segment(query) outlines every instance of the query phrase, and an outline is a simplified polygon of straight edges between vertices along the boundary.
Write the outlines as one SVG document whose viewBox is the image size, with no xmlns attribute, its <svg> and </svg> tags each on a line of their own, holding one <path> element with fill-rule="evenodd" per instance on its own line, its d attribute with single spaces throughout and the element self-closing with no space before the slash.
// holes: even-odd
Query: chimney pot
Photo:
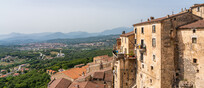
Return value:
<svg viewBox="0 0 204 88">
<path fill-rule="evenodd" d="M 125 31 L 123 31 L 122 34 L 125 34 Z"/>
<path fill-rule="evenodd" d="M 167 18 L 169 18 L 169 15 L 167 15 Z"/>
<path fill-rule="evenodd" d="M 153 20 L 154 18 L 155 17 L 151 16 L 150 19 Z"/>
<path fill-rule="evenodd" d="M 150 21 L 149 17 L 148 20 L 149 21 Z"/>
</svg>

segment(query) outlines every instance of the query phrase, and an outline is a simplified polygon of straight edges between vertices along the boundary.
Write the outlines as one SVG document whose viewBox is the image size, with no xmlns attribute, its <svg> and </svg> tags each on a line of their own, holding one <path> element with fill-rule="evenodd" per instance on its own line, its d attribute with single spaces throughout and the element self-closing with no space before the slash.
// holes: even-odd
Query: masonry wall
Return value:
<svg viewBox="0 0 204 88">
<path fill-rule="evenodd" d="M 192 8 L 192 13 L 203 18 L 204 18 L 204 6 L 200 6 L 200 11 L 196 10 L 198 9 L 198 7 Z"/>
<path fill-rule="evenodd" d="M 177 64 L 178 59 L 175 53 L 176 44 L 175 40 L 176 32 L 176 28 L 182 25 L 193 22 L 200 19 L 200 18 L 196 16 L 191 14 L 192 13 L 184 13 L 174 17 L 169 18 L 171 19 L 167 19 L 162 22 L 161 35 L 161 68 L 161 87 L 164 88 L 171 88 L 177 85 L 178 84 L 175 84 L 176 75 L 175 74 L 177 73 L 175 73 L 177 69 Z"/>
<path fill-rule="evenodd" d="M 148 88 L 146 87 L 153 88 L 161 88 L 161 24 L 159 23 L 150 23 L 152 24 L 147 24 L 139 26 L 135 26 L 134 29 L 137 28 L 137 34 L 135 34 L 135 36 L 137 39 L 137 45 L 141 44 L 141 40 L 143 39 L 146 46 L 146 52 L 144 52 L 143 59 L 143 63 L 141 60 L 141 53 L 138 48 L 136 53 L 137 55 L 137 67 L 136 80 L 137 88 Z M 153 47 L 152 44 L 152 38 L 155 38 L 156 40 L 156 47 Z M 152 31 L 152 27 L 154 24 L 156 28 L 156 32 L 154 34 Z M 144 34 L 141 33 L 141 27 L 144 27 Z M 153 59 L 153 55 L 155 55 L 155 60 Z M 153 69 L 151 69 L 151 66 L 153 66 Z M 150 81 L 151 79 L 151 83 Z"/>
<path fill-rule="evenodd" d="M 194 87 L 195 88 L 204 88 L 204 84 L 203 86 L 204 80 L 204 58 L 204 40 L 203 42 L 204 36 L 204 29 L 196 29 L 196 33 L 193 33 L 193 29 L 179 29 L 177 33 L 178 42 L 180 58 L 179 56 L 180 61 L 179 59 L 180 78 L 181 81 L 188 81 L 189 83 L 193 83 Z M 192 43 L 192 37 L 198 38 L 197 39 L 197 43 Z M 194 64 L 193 59 L 197 59 L 197 63 L 195 63 Z"/>
<path fill-rule="evenodd" d="M 126 54 L 130 54 L 131 52 L 134 53 L 134 35 L 130 35 L 132 36 L 124 37 L 120 37 L 121 39 L 121 46 L 122 48 L 121 47 L 122 50 L 120 51 Z"/>
</svg>

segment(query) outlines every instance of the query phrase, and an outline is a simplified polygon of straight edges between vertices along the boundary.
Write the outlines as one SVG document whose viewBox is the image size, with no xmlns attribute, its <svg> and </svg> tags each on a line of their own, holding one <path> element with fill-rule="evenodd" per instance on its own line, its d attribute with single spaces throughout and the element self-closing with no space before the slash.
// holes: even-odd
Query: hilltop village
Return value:
<svg viewBox="0 0 204 88">
<path fill-rule="evenodd" d="M 67 70 L 59 69 L 58 72 L 51 70 L 47 70 L 47 74 L 51 75 L 51 80 L 48 85 L 48 88 L 204 88 L 204 85 L 201 84 L 204 83 L 204 64 L 203 66 L 204 60 L 201 58 L 204 58 L 204 43 L 202 40 L 204 37 L 203 32 L 204 34 L 204 4 L 195 4 L 189 9 L 185 9 L 177 14 L 168 15 L 164 17 L 155 19 L 154 17 L 150 17 L 147 21 L 139 23 L 133 25 L 134 28 L 132 32 L 125 33 L 124 30 L 118 39 L 117 37 L 117 44 L 113 48 L 113 58 L 106 55 L 102 56 L 94 57 L 93 62 L 86 64 L 81 64 L 77 65 L 73 68 Z"/>
<path fill-rule="evenodd" d="M 114 88 L 204 88 L 204 58 L 204 41 L 203 43 L 204 35 L 204 4 L 195 4 L 189 9 L 185 9 L 177 14 L 168 15 L 161 18 L 157 18 L 151 17 L 144 22 L 138 23 L 133 25 L 134 28 L 132 32 L 127 33 L 123 32 L 117 40 L 117 43 L 114 49 L 113 55 L 114 59 L 113 63 L 114 65 L 113 74 Z"/>
<path fill-rule="evenodd" d="M 183 9 L 178 13 L 169 15 L 159 18 L 151 17 L 146 21 L 134 24 L 133 25 L 133 30 L 130 32 L 121 31 L 122 35 L 113 35 L 104 38 L 104 36 L 94 38 L 78 39 L 77 41 L 74 39 L 68 40 L 64 39 L 60 40 L 58 39 L 50 41 L 52 43 L 32 43 L 20 46 L 12 46 L 12 49 L 5 47 L 0 47 L 1 54 L 0 55 L 0 88 L 29 88 L 33 87 L 38 88 L 111 88 L 204 88 L 204 66 L 204 25 L 204 3 L 202 4 L 196 4 L 187 9 Z M 53 43 L 53 41 L 60 41 L 60 43 Z"/>
</svg>

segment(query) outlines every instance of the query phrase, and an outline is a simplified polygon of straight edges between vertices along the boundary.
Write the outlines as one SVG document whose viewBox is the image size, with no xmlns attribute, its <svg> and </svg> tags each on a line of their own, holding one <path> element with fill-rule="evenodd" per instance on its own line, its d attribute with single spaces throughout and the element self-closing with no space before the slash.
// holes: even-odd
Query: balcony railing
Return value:
<svg viewBox="0 0 204 88">
<path fill-rule="evenodd" d="M 140 52 L 142 53 L 146 52 L 146 45 L 139 45 L 138 47 Z"/>
</svg>

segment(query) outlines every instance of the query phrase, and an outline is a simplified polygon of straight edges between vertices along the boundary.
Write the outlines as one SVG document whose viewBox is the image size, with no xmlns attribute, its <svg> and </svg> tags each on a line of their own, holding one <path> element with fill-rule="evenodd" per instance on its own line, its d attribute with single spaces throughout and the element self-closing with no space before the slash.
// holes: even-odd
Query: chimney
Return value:
<svg viewBox="0 0 204 88">
<path fill-rule="evenodd" d="M 123 31 L 122 34 L 125 34 L 125 31 Z"/>
<path fill-rule="evenodd" d="M 149 17 L 147 20 L 150 21 Z"/>
<path fill-rule="evenodd" d="M 181 12 L 183 12 L 183 8 L 182 7 Z"/>
<path fill-rule="evenodd" d="M 167 15 L 167 18 L 169 18 L 169 15 Z"/>
<path fill-rule="evenodd" d="M 151 16 L 150 19 L 153 20 L 155 18 Z"/>
</svg>

